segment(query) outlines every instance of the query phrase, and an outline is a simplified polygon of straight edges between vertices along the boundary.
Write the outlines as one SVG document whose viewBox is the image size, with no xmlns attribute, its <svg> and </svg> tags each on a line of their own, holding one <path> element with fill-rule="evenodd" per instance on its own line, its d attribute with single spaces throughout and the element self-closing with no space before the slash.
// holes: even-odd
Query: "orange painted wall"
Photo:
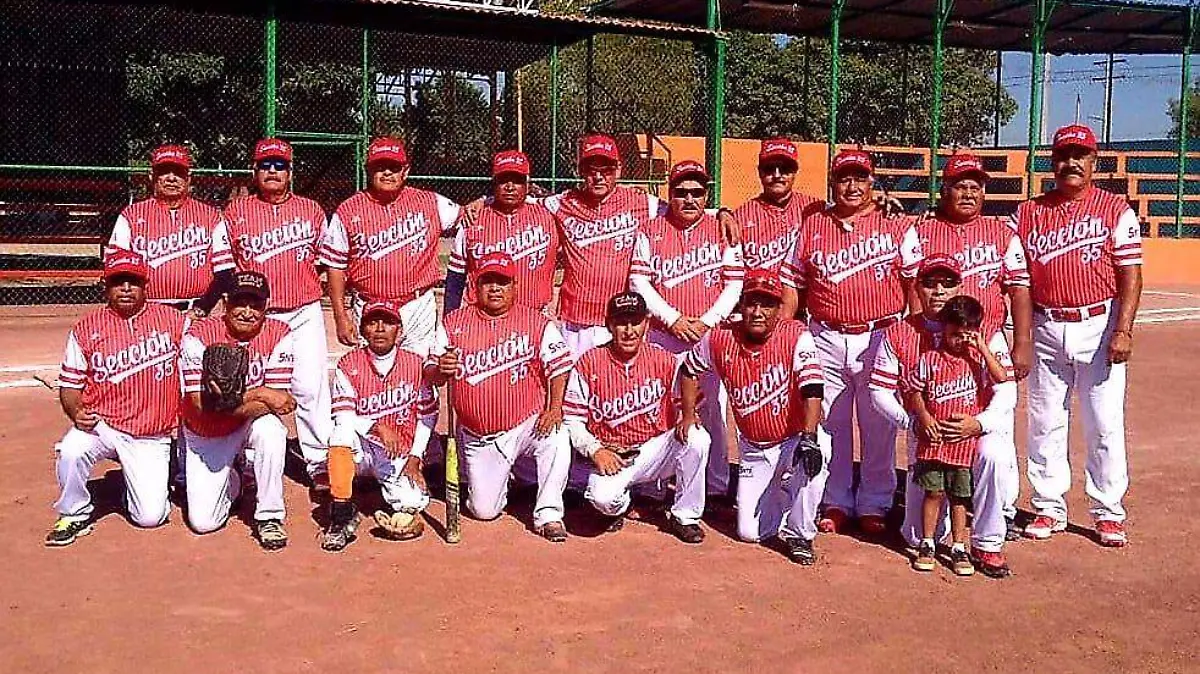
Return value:
<svg viewBox="0 0 1200 674">
<path fill-rule="evenodd" d="M 1144 284 L 1148 287 L 1171 285 L 1189 285 L 1200 286 L 1200 240 L 1188 239 L 1175 240 L 1162 238 L 1148 238 L 1143 240 L 1144 268 Z"/>
<path fill-rule="evenodd" d="M 723 153 L 721 190 L 723 205 L 734 208 L 757 195 L 761 190 L 756 171 L 760 141 L 751 139 L 725 139 L 722 148 Z M 826 167 L 828 162 L 827 146 L 817 143 L 799 143 L 800 157 L 800 168 L 796 183 L 796 191 L 824 199 L 827 195 Z M 660 136 L 653 146 L 653 158 L 669 163 L 687 160 L 705 161 L 706 139 L 701 137 Z M 638 141 L 645 148 L 645 137 L 641 136 Z"/>
</svg>

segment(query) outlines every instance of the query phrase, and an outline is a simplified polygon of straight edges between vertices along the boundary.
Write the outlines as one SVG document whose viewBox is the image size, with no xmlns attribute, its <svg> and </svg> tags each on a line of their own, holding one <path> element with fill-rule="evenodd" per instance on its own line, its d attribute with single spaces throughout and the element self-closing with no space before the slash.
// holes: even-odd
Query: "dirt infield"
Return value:
<svg viewBox="0 0 1200 674">
<path fill-rule="evenodd" d="M 528 505 L 522 500 L 497 523 L 464 522 L 464 543 L 450 548 L 432 531 L 414 543 L 389 543 L 367 535 L 341 556 L 320 552 L 306 489 L 287 483 L 291 546 L 278 554 L 259 551 L 242 520 L 206 537 L 189 533 L 176 509 L 165 528 L 137 531 L 119 514 L 120 469 L 105 463 L 93 481 L 104 515 L 92 535 L 63 550 L 41 545 L 55 495 L 51 446 L 66 428 L 50 390 L 34 386 L 0 390 L 0 528 L 7 542 L 0 592 L 0 672 L 410 672 L 439 671 L 704 672 L 916 671 L 937 672 L 1184 672 L 1200 668 L 1200 575 L 1191 546 L 1200 534 L 1196 485 L 1200 484 L 1200 421 L 1192 411 L 1200 390 L 1200 303 L 1200 290 L 1163 289 L 1147 295 L 1131 368 L 1128 418 L 1133 486 L 1129 495 L 1131 545 L 1123 550 L 1102 550 L 1079 528 L 1044 543 L 1024 541 L 1007 548 L 1016 575 L 1008 580 L 956 579 L 944 568 L 929 576 L 913 574 L 901 554 L 885 545 L 843 536 L 819 537 L 819 563 L 809 570 L 792 565 L 774 551 L 733 541 L 730 515 L 709 520 L 707 541 L 688 548 L 659 530 L 656 519 L 632 523 L 616 534 L 598 533 L 596 520 L 582 507 L 567 514 L 573 540 L 553 547 L 527 531 Z M 19 381 L 29 364 L 55 363 L 70 316 L 4 311 L 0 319 L 0 381 Z M 1077 436 L 1072 436 L 1072 457 L 1078 469 L 1070 501 L 1073 524 L 1088 527 Z M 429 509 L 435 522 L 444 515 L 440 500 Z"/>
</svg>

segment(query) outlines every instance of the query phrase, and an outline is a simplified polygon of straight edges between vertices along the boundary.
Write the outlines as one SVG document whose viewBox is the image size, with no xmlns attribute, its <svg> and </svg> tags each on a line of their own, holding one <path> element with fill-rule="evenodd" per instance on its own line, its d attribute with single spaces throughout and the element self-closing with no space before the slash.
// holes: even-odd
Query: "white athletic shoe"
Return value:
<svg viewBox="0 0 1200 674">
<path fill-rule="evenodd" d="M 1053 533 L 1064 531 L 1067 526 L 1067 520 L 1057 520 L 1047 515 L 1037 515 L 1034 520 L 1025 526 L 1024 531 L 1024 536 L 1037 540 L 1046 540 L 1050 538 Z"/>
</svg>

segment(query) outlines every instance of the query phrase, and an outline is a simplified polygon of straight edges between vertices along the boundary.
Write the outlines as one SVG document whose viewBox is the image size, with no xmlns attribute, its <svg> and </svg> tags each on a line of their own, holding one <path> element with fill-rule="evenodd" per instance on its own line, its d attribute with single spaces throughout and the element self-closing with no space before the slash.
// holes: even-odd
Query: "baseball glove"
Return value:
<svg viewBox="0 0 1200 674">
<path fill-rule="evenodd" d="M 824 459 L 815 433 L 802 433 L 792 458 L 793 468 L 801 468 L 809 480 L 813 479 L 823 469 Z"/>
<path fill-rule="evenodd" d="M 374 514 L 375 521 L 383 536 L 391 540 L 401 541 L 414 539 L 422 535 L 424 528 L 424 521 L 419 512 L 399 511 L 389 514 L 382 510 L 377 510 Z"/>
<path fill-rule="evenodd" d="M 204 411 L 226 413 L 236 410 L 242 403 L 246 388 L 246 380 L 249 363 L 248 352 L 242 346 L 223 344 L 214 344 L 206 348 L 203 355 L 201 379 L 201 400 Z"/>
</svg>

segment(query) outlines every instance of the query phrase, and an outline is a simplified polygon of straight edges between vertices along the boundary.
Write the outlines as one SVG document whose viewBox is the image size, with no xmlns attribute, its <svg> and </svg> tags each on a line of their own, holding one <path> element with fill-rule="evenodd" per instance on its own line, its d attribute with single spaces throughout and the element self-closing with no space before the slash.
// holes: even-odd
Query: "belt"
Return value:
<svg viewBox="0 0 1200 674">
<path fill-rule="evenodd" d="M 1035 306 L 1036 310 L 1056 322 L 1079 322 L 1107 314 L 1109 303 L 1107 301 L 1081 307 L 1067 308 L 1054 308 Z"/>
<path fill-rule="evenodd" d="M 900 320 L 899 316 L 893 315 L 876 320 L 863 323 L 850 324 L 822 321 L 818 321 L 823 325 L 831 330 L 846 334 L 857 335 L 883 329 L 898 322 Z"/>
</svg>

